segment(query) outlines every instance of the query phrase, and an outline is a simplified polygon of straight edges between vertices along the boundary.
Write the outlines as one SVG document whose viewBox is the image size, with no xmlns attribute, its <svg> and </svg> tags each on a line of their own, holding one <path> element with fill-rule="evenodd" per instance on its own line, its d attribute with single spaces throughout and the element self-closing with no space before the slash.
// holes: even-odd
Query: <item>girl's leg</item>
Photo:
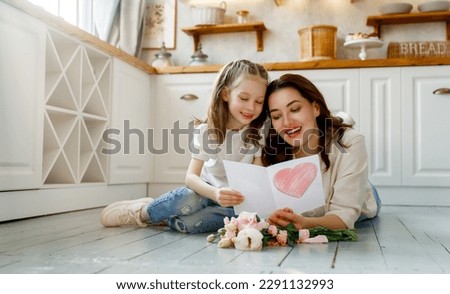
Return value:
<svg viewBox="0 0 450 294">
<path fill-rule="evenodd" d="M 374 197 L 375 201 L 377 205 L 377 211 L 375 215 L 375 216 L 372 217 L 375 218 L 379 213 L 381 209 L 381 204 L 382 206 L 381 200 L 379 196 L 378 192 L 374 186 L 369 182 L 370 185 L 372 190 L 372 193 Z M 356 222 L 360 222 L 369 219 L 367 216 L 363 215 L 361 215 Z"/>
<path fill-rule="evenodd" d="M 198 233 L 217 232 L 217 230 L 224 227 L 224 217 L 231 217 L 235 216 L 234 209 L 231 207 L 222 207 L 209 200 L 210 205 L 203 208 L 190 215 L 179 215 L 168 219 L 168 226 L 172 229 L 180 232 L 194 234 Z"/>
<path fill-rule="evenodd" d="M 182 187 L 166 193 L 157 198 L 147 206 L 146 212 L 147 212 L 151 223 L 157 223 L 168 220 L 170 218 L 176 216 L 183 216 L 192 214 L 206 207 L 209 203 L 209 199 L 198 194 L 190 189 L 185 187 Z"/>
<path fill-rule="evenodd" d="M 382 206 L 381 200 L 378 193 L 377 189 L 370 183 L 375 200 L 377 204 L 377 211 L 376 216 L 378 215 L 381 209 L 381 204 Z"/>
</svg>

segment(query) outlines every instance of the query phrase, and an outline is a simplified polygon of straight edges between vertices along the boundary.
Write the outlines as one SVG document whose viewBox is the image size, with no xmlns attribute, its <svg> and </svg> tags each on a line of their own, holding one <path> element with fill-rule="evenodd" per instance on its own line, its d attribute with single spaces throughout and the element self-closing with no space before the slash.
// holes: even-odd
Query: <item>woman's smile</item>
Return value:
<svg viewBox="0 0 450 294">
<path fill-rule="evenodd" d="M 283 131 L 288 137 L 292 139 L 296 137 L 301 134 L 302 127 L 296 127 L 298 128 L 294 128 L 286 129 Z"/>
</svg>

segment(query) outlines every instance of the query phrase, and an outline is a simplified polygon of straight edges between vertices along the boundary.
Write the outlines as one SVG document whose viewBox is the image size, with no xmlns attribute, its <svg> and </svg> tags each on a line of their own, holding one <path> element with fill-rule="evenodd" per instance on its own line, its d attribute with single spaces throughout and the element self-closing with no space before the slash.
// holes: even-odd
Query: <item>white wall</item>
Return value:
<svg viewBox="0 0 450 294">
<path fill-rule="evenodd" d="M 202 36 L 200 40 L 202 44 L 204 53 L 208 55 L 210 64 L 223 64 L 233 59 L 244 58 L 257 62 L 291 62 L 300 60 L 300 44 L 298 30 L 306 26 L 324 24 L 333 25 L 338 28 L 337 37 L 338 37 L 337 54 L 337 59 L 358 59 L 358 50 L 343 47 L 345 36 L 351 32 L 358 32 L 371 33 L 374 28 L 366 26 L 367 16 L 379 15 L 378 9 L 380 5 L 395 1 L 379 0 L 357 0 L 353 3 L 349 0 L 282 0 L 282 5 L 277 7 L 273 0 L 240 0 L 242 1 L 228 3 L 225 23 L 236 22 L 235 10 L 240 9 L 246 9 L 250 11 L 250 21 L 262 21 L 268 30 L 264 32 L 264 51 L 256 52 L 256 34 L 252 32 L 209 35 Z M 430 23 L 381 26 L 382 38 L 385 42 L 385 47 L 368 50 L 369 59 L 386 58 L 387 44 L 392 41 L 437 41 L 446 39 L 446 31 L 445 22 Z M 176 37 L 176 50 L 170 50 L 175 65 L 187 65 L 190 61 L 193 50 L 193 38 L 182 32 L 180 28 L 193 26 L 190 11 L 190 6 L 183 1 L 178 1 Z M 156 50 L 145 50 L 142 55 L 143 59 L 150 63 L 153 59 Z M 408 0 L 414 7 L 412 12 L 417 12 L 417 5 L 428 0 Z"/>
</svg>

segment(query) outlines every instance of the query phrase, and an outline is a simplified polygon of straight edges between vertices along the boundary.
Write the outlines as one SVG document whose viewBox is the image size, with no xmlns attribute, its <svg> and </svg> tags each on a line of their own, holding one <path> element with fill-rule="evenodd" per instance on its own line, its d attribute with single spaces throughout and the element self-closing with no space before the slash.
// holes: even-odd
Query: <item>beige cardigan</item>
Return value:
<svg viewBox="0 0 450 294">
<path fill-rule="evenodd" d="M 322 172 L 322 177 L 324 192 L 326 199 L 326 203 L 323 207 L 301 214 L 305 216 L 320 216 L 332 214 L 336 215 L 341 218 L 348 228 L 354 228 L 355 221 L 362 215 L 371 218 L 375 216 L 377 211 L 377 205 L 370 185 L 368 181 L 368 159 L 364 137 L 357 131 L 353 129 L 349 129 L 344 132 L 341 141 L 347 148 L 341 146 L 333 145 L 329 154 L 330 166 L 326 172 Z M 325 165 L 321 160 L 321 165 L 322 171 L 325 170 Z"/>
</svg>

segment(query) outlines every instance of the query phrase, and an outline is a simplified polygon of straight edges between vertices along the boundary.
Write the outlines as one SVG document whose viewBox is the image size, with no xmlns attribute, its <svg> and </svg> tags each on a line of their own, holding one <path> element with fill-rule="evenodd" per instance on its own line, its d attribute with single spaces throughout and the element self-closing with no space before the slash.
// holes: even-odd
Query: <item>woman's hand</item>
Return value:
<svg viewBox="0 0 450 294">
<path fill-rule="evenodd" d="M 216 201 L 219 205 L 223 207 L 227 207 L 236 205 L 241 204 L 244 200 L 244 196 L 239 192 L 233 189 L 229 188 L 220 188 L 216 190 L 216 196 L 215 194 Z"/>
<path fill-rule="evenodd" d="M 269 219 L 268 219 L 270 224 L 281 227 L 285 227 L 289 224 L 291 223 L 295 225 L 296 229 L 300 230 L 301 229 L 303 228 L 302 224 L 303 220 L 303 216 L 297 214 L 293 212 L 293 210 L 289 208 L 282 208 L 284 209 L 279 209 L 270 215 Z"/>
</svg>

